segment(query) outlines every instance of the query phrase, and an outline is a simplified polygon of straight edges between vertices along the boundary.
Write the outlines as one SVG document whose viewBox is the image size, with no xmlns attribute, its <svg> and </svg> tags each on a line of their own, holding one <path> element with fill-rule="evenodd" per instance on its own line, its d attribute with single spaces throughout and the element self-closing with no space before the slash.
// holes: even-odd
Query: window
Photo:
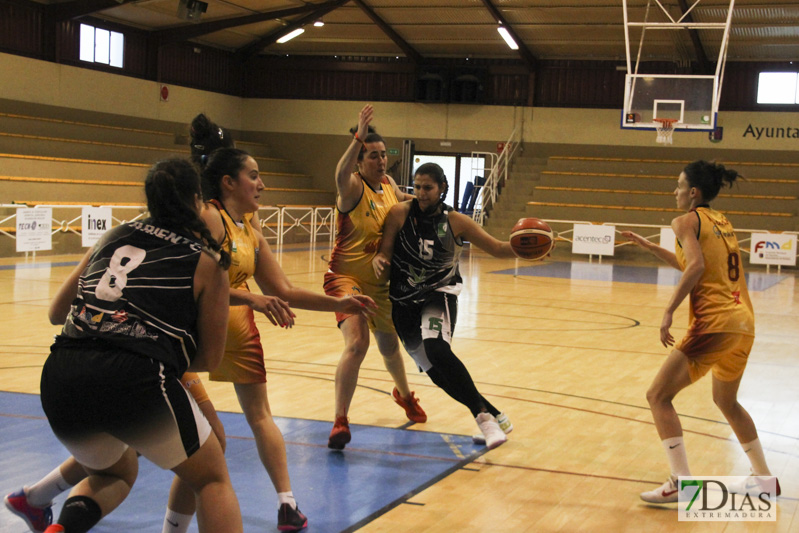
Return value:
<svg viewBox="0 0 799 533">
<path fill-rule="evenodd" d="M 757 98 L 757 104 L 795 104 L 799 103 L 799 97 L 797 80 L 798 74 L 795 72 L 761 72 L 759 75 Z"/>
<path fill-rule="evenodd" d="M 100 63 L 120 68 L 123 68 L 124 36 L 122 33 L 115 32 L 93 27 L 85 24 L 81 24 L 80 31 L 80 60 L 84 61 Z"/>
</svg>

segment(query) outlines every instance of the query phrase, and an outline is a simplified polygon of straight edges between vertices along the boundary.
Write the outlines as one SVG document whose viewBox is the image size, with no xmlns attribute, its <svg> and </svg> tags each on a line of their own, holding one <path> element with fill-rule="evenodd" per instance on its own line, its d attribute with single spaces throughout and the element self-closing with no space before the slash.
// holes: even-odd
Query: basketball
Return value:
<svg viewBox="0 0 799 533">
<path fill-rule="evenodd" d="M 516 255 L 520 258 L 530 260 L 538 260 L 544 258 L 552 249 L 554 245 L 554 237 L 551 227 L 545 222 L 536 218 L 522 218 L 513 227 L 510 234 L 510 245 Z"/>
</svg>

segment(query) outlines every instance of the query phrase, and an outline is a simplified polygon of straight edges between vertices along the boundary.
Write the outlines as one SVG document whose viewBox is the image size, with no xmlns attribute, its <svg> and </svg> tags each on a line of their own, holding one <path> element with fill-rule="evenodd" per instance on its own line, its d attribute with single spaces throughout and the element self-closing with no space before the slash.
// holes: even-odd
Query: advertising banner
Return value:
<svg viewBox="0 0 799 533">
<path fill-rule="evenodd" d="M 775 265 L 796 266 L 796 256 L 797 236 L 793 234 L 761 233 L 752 233 L 750 242 L 751 246 L 750 260 L 750 264 Z"/>
<path fill-rule="evenodd" d="M 92 247 L 107 230 L 111 228 L 112 220 L 112 209 L 109 207 L 84 207 L 82 210 L 82 247 Z"/>
<path fill-rule="evenodd" d="M 615 248 L 615 226 L 611 226 L 584 224 L 575 224 L 573 234 L 572 253 L 578 254 L 599 255 L 613 256 Z"/>
<path fill-rule="evenodd" d="M 21 252 L 52 250 L 52 208 L 18 208 L 16 218 L 16 251 Z"/>
</svg>

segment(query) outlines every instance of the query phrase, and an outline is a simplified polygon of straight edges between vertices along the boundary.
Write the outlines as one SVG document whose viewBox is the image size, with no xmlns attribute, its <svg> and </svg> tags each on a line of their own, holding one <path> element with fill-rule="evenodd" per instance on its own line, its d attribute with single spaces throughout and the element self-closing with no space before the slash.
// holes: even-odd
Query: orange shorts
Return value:
<svg viewBox="0 0 799 533">
<path fill-rule="evenodd" d="M 676 345 L 675 349 L 685 354 L 689 361 L 689 371 L 692 382 L 697 381 L 711 369 L 715 378 L 721 381 L 733 381 L 739 378 L 744 372 L 754 340 L 754 336 L 735 333 L 708 333 L 697 335 L 689 335 L 684 338 Z"/>
<path fill-rule="evenodd" d="M 209 374 L 210 380 L 245 384 L 254 383 L 266 383 L 266 375 L 263 348 L 261 344 L 259 332 L 255 323 L 254 312 L 248 305 L 230 307 L 227 335 L 224 355 L 219 366 Z"/>
<path fill-rule="evenodd" d="M 355 278 L 349 276 L 328 272 L 324 275 L 324 283 L 323 288 L 326 295 L 337 297 L 360 295 L 366 295 L 372 298 L 378 306 L 377 310 L 375 315 L 367 319 L 370 330 L 393 333 L 395 330 L 392 319 L 392 305 L 389 299 L 389 290 L 388 285 L 374 285 L 361 282 Z M 338 325 L 351 315 L 335 312 Z"/>
<path fill-rule="evenodd" d="M 185 372 L 180 380 L 185 389 L 189 391 L 198 405 L 202 403 L 210 400 L 206 390 L 200 379 L 199 374 L 192 372 Z"/>
</svg>

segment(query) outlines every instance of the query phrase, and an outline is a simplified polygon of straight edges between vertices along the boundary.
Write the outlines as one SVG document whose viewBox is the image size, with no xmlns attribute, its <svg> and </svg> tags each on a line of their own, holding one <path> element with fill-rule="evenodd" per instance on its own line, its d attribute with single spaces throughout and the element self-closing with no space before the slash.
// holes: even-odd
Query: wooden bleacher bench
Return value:
<svg viewBox="0 0 799 533">
<path fill-rule="evenodd" d="M 67 179 L 68 178 L 53 178 L 31 177 L 7 176 L 0 176 L 0 181 L 28 182 L 37 183 L 75 184 L 76 185 L 105 185 L 116 186 L 139 187 L 143 186 L 143 182 L 121 181 L 99 180 Z"/>
<path fill-rule="evenodd" d="M 136 181 L 89 180 L 78 179 L 56 178 L 29 177 L 21 176 L 6 176 L 0 175 L 0 181 L 30 182 L 35 183 L 52 183 L 63 184 L 86 185 L 102 185 L 117 186 L 142 187 L 145 183 Z M 264 191 L 283 192 L 331 192 L 322 189 L 266 187 Z M 283 175 L 285 174 L 272 173 L 272 174 Z"/>
<path fill-rule="evenodd" d="M 674 192 L 668 191 L 630 190 L 595 188 L 551 186 L 536 186 L 536 190 L 540 190 L 572 192 L 590 192 L 603 193 L 626 194 L 673 196 Z M 756 199 L 787 200 L 797 200 L 799 197 L 795 196 L 763 195 L 741 194 L 727 194 L 723 192 L 718 196 L 721 198 Z"/>
<path fill-rule="evenodd" d="M 600 209 L 628 211 L 672 212 L 679 213 L 683 213 L 686 211 L 675 208 L 610 205 L 584 204 L 557 202 L 541 202 L 531 201 L 526 203 L 528 206 L 559 207 L 577 208 Z M 790 213 L 741 211 L 731 210 L 725 210 L 724 213 L 731 215 L 753 216 L 776 217 L 785 217 L 789 218 L 795 216 Z"/>
<path fill-rule="evenodd" d="M 82 122 L 34 116 L 13 114 L 11 113 L 0 113 L 0 117 L 19 119 L 32 120 L 51 123 L 66 124 L 78 126 L 94 127 L 99 128 L 120 131 L 168 136 L 173 136 L 174 132 L 167 132 L 126 127 Z"/>
<path fill-rule="evenodd" d="M 112 143 L 108 142 L 74 139 L 59 137 L 48 137 L 35 135 L 0 132 L 0 137 L 6 137 L 33 140 L 50 141 L 99 146 L 118 148 L 140 149 L 141 150 L 169 152 L 171 153 L 180 152 L 190 153 L 187 146 L 176 145 L 175 147 L 165 148 L 152 146 L 130 145 L 119 143 Z"/>
<path fill-rule="evenodd" d="M 151 165 L 143 163 L 136 163 L 101 160 L 92 160 L 86 159 L 45 156 L 0 153 L 0 158 L 11 158 L 31 160 L 55 162 L 92 164 L 126 166 L 131 167 L 149 168 Z"/>
<path fill-rule="evenodd" d="M 562 175 L 573 176 L 596 177 L 615 178 L 613 177 L 624 178 L 649 179 L 662 179 L 673 180 L 676 178 L 672 175 L 629 174 L 623 173 L 608 173 L 590 172 L 568 171 L 559 171 L 543 170 L 540 174 L 554 176 Z M 763 178 L 745 178 L 745 182 L 758 183 L 775 183 L 794 184 L 799 183 L 799 179 L 785 179 Z"/>
<path fill-rule="evenodd" d="M 627 158 L 576 156 L 550 156 L 549 159 L 556 160 L 591 161 L 624 162 L 637 163 L 680 164 L 687 165 L 695 160 L 683 160 L 640 158 Z M 739 166 L 751 166 L 780 167 L 799 168 L 799 163 L 762 162 L 748 161 L 724 161 L 723 164 L 730 167 Z"/>
<path fill-rule="evenodd" d="M 332 193 L 332 191 L 322 189 L 300 188 L 276 187 L 266 187 L 262 190 L 269 192 L 302 192 L 325 193 Z"/>
</svg>

